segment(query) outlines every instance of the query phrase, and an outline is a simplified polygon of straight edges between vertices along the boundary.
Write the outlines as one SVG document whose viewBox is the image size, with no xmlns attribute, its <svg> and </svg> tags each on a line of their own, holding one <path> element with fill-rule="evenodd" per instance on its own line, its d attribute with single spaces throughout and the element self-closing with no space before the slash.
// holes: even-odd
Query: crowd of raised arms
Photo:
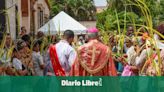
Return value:
<svg viewBox="0 0 164 92">
<path fill-rule="evenodd" d="M 154 34 L 153 36 L 149 34 L 149 30 L 143 29 L 139 30 L 141 34 L 136 35 L 132 26 L 128 26 L 126 35 L 124 39 L 123 48 L 118 44 L 120 44 L 119 35 L 109 35 L 109 42 L 105 45 L 103 42 L 103 36 L 101 36 L 100 31 L 96 28 L 92 28 L 88 29 L 86 34 L 77 35 L 71 30 L 65 30 L 63 35 L 45 35 L 42 31 L 37 32 L 36 36 L 32 36 L 31 34 L 27 34 L 26 31 L 27 31 L 25 27 L 22 27 L 19 35 L 16 40 L 12 39 L 11 34 L 9 33 L 4 33 L 0 32 L 0 76 L 155 76 L 164 75 L 164 47 L 163 38 L 158 34 Z M 160 34 L 164 35 L 164 24 L 160 24 L 156 29 Z"/>
</svg>

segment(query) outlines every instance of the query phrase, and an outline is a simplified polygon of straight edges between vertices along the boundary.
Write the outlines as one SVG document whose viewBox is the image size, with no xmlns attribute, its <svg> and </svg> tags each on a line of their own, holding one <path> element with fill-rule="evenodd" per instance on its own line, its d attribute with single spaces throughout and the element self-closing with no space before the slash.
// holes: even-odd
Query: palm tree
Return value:
<svg viewBox="0 0 164 92">
<path fill-rule="evenodd" d="M 93 3 L 93 0 L 55 0 L 55 2 L 52 6 L 52 14 L 53 16 L 62 10 L 69 14 L 69 15 L 73 17 L 77 20 L 93 20 L 95 19 L 96 11 L 95 7 Z"/>
</svg>

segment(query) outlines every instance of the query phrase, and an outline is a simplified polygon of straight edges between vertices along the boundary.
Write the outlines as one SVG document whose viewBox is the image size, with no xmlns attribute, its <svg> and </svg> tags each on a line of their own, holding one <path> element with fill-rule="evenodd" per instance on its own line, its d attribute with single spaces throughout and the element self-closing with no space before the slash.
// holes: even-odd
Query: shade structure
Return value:
<svg viewBox="0 0 164 92">
<path fill-rule="evenodd" d="M 85 27 L 77 21 L 67 14 L 64 12 L 62 11 L 54 17 L 48 22 L 37 31 L 41 31 L 45 33 L 45 34 L 49 34 L 53 35 L 51 34 L 56 34 L 60 32 L 61 33 L 62 33 L 66 30 L 73 30 L 75 34 L 85 34 L 87 29 L 86 27 Z"/>
</svg>

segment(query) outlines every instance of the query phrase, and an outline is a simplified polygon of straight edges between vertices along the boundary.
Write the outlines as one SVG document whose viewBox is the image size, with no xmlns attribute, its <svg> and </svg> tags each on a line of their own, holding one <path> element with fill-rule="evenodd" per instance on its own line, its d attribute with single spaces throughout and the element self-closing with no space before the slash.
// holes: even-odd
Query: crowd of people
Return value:
<svg viewBox="0 0 164 92">
<path fill-rule="evenodd" d="M 1 45 L 0 52 L 0 75 L 3 76 L 136 76 L 140 75 L 153 76 L 164 75 L 164 45 L 162 41 L 164 39 L 158 34 L 154 34 L 153 36 L 149 34 L 148 30 L 143 28 L 140 30 L 140 34 L 135 35 L 134 28 L 130 26 L 127 30 L 127 33 L 125 37 L 123 48 L 119 45 L 120 43 L 119 36 L 115 35 L 109 35 L 109 44 L 105 45 L 102 40 L 100 36 L 100 31 L 96 28 L 91 28 L 87 30 L 87 34 L 84 36 L 79 36 L 78 41 L 74 43 L 75 33 L 71 30 L 66 30 L 61 38 L 57 35 L 53 36 L 47 36 L 42 32 L 40 30 L 34 38 L 31 34 L 27 34 L 25 27 L 22 27 L 20 34 L 17 40 L 13 40 L 10 33 L 0 33 L 0 41 Z M 157 27 L 157 31 L 164 36 L 164 24 L 162 24 Z"/>
</svg>

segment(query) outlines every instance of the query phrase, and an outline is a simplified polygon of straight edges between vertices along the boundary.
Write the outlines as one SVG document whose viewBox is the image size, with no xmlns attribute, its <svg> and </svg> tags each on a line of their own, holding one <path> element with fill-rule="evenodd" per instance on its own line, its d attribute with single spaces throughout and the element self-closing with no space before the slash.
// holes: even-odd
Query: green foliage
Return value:
<svg viewBox="0 0 164 92">
<path fill-rule="evenodd" d="M 113 31 L 117 30 L 117 34 L 111 34 L 115 37 L 117 44 L 117 45 L 120 49 L 118 50 L 117 55 L 122 56 L 123 54 L 123 46 L 125 41 L 126 35 L 128 25 L 129 26 L 133 26 L 135 31 L 134 39 L 137 35 L 136 33 L 142 28 L 146 29 L 149 34 L 150 38 L 150 42 L 152 47 L 151 51 L 153 51 L 153 47 L 154 48 L 158 56 L 158 61 L 157 63 L 153 63 L 153 67 L 157 73 L 156 75 L 160 76 L 161 74 L 161 70 L 159 67 L 161 66 L 160 51 L 158 47 L 157 49 L 157 44 L 155 43 L 154 34 L 157 34 L 163 38 L 164 36 L 154 29 L 157 24 L 161 21 L 163 21 L 163 9 L 164 5 L 163 4 L 164 0 L 161 0 L 160 2 L 156 0 L 110 0 L 108 9 L 103 12 L 99 14 L 97 14 L 97 26 L 100 30 L 102 32 L 107 34 L 109 32 L 113 33 Z M 143 65 L 146 66 L 147 62 L 152 54 L 152 53 L 145 59 L 147 60 L 145 64 Z M 143 67 L 140 72 L 140 74 L 142 74 L 144 69 L 144 67 Z M 103 38 L 107 39 L 109 38 L 105 37 Z M 141 33 L 142 35 L 142 32 Z M 105 40 L 104 41 L 105 43 Z M 145 44 L 146 46 L 146 43 Z"/>
<path fill-rule="evenodd" d="M 79 21 L 86 20 L 95 20 L 96 10 L 95 6 L 94 5 L 92 0 L 50 0 L 51 4 L 51 14 L 52 18 L 54 16 L 61 11 L 65 11 L 67 13 L 71 16 L 75 18 L 77 20 L 81 20 Z"/>
<path fill-rule="evenodd" d="M 126 24 L 128 25 L 132 25 L 134 21 L 136 25 L 137 24 L 139 24 L 141 25 L 146 23 L 144 16 L 140 8 L 130 2 L 136 2 L 134 3 L 138 2 L 134 0 L 109 0 L 108 2 L 109 4 L 107 5 L 109 5 L 108 9 L 101 13 L 97 14 L 97 27 L 100 28 L 100 26 L 104 28 L 106 32 L 107 31 L 110 31 L 117 30 L 117 26 L 116 17 L 114 11 L 117 10 L 119 21 L 121 29 L 125 28 L 124 27 L 124 25 L 125 19 L 124 21 L 125 11 L 125 7 L 127 7 L 126 14 L 127 18 L 126 19 Z M 156 2 L 159 0 L 143 0 L 149 9 L 150 9 L 152 18 L 153 18 L 153 25 L 154 27 L 159 23 L 164 20 L 164 0 L 159 1 L 161 2 Z"/>
<path fill-rule="evenodd" d="M 117 22 L 115 14 L 113 10 L 114 9 L 110 9 L 110 8 L 105 11 L 101 13 L 97 14 L 97 27 L 100 28 L 98 27 L 103 26 L 106 31 L 110 31 L 117 30 L 118 26 L 117 28 Z M 128 25 L 132 25 L 133 21 L 133 18 L 137 24 L 141 23 L 142 25 L 144 22 L 144 21 L 143 17 L 139 17 L 136 13 L 132 12 L 126 12 L 126 13 L 123 11 L 119 12 L 118 13 L 118 19 L 120 20 L 118 20 L 120 24 L 121 29 L 125 28 L 124 27 L 124 22 Z M 126 14 L 127 19 L 126 17 L 126 21 L 125 21 L 124 21 L 124 17 Z"/>
</svg>

